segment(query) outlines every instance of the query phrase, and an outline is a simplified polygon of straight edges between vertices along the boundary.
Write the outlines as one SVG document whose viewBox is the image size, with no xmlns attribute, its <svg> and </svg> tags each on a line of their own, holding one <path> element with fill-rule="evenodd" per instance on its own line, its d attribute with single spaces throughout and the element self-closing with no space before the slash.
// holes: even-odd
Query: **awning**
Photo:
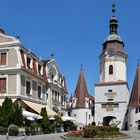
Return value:
<svg viewBox="0 0 140 140">
<path fill-rule="evenodd" d="M 62 119 L 64 121 L 75 121 L 75 119 L 69 116 L 63 116 Z"/>
<path fill-rule="evenodd" d="M 23 116 L 24 117 L 28 119 L 29 120 L 35 120 L 42 119 L 42 116 L 39 115 L 28 111 L 23 110 L 22 112 Z"/>
<path fill-rule="evenodd" d="M 49 117 L 53 117 L 53 116 L 58 114 L 55 112 L 47 106 L 45 105 L 40 104 L 28 101 L 24 100 L 22 101 L 24 102 L 33 109 L 40 114 L 41 110 L 41 108 L 44 108 L 45 107 L 48 115 Z"/>
</svg>

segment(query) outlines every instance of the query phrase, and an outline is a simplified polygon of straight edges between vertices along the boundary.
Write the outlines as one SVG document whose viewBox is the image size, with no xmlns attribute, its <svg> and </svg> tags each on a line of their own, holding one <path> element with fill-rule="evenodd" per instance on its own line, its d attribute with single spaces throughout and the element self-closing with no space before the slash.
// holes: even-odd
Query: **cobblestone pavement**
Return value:
<svg viewBox="0 0 140 140">
<path fill-rule="evenodd" d="M 9 140 L 62 140 L 61 137 L 61 136 L 65 134 L 66 133 L 54 133 L 52 134 L 41 135 L 37 135 L 22 137 L 11 137 L 10 135 Z M 140 140 L 140 131 L 123 131 L 123 133 L 125 133 L 130 137 L 125 138 L 121 138 L 121 140 Z M 0 135 L 0 140 L 6 140 L 6 136 Z M 115 139 L 113 140 L 118 140 L 116 139 Z"/>
<path fill-rule="evenodd" d="M 123 131 L 123 133 L 126 133 L 129 137 L 130 135 L 130 138 L 122 139 L 125 140 L 140 140 L 140 131 Z"/>
<path fill-rule="evenodd" d="M 26 140 L 61 140 L 61 136 L 62 136 L 66 133 L 54 133 L 52 134 L 40 135 L 28 136 L 24 139 Z"/>
</svg>

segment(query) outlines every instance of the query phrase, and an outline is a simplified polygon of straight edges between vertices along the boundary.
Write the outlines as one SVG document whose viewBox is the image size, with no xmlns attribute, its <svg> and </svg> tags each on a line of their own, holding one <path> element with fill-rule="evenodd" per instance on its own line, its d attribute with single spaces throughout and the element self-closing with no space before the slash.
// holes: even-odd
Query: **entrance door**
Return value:
<svg viewBox="0 0 140 140">
<path fill-rule="evenodd" d="M 103 125 L 105 126 L 109 126 L 110 121 L 114 119 L 116 119 L 116 117 L 112 116 L 107 116 L 103 118 Z"/>
</svg>

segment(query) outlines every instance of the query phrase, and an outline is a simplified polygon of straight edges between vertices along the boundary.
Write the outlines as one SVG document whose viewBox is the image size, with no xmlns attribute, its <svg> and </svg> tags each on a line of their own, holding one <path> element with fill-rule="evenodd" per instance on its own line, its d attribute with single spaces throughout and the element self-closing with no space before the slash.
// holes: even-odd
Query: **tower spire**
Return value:
<svg viewBox="0 0 140 140">
<path fill-rule="evenodd" d="M 110 20 L 110 26 L 109 24 L 110 30 L 110 34 L 118 34 L 117 31 L 118 25 L 118 21 L 115 15 L 116 7 L 115 9 L 115 4 L 113 4 L 112 7 L 112 14 L 113 14 Z"/>
<path fill-rule="evenodd" d="M 139 60 L 138 58 L 138 62 L 137 66 L 139 67 Z"/>
<path fill-rule="evenodd" d="M 115 9 L 116 11 L 115 6 L 115 4 L 112 5 L 112 10 L 113 16 L 115 13 Z"/>
<path fill-rule="evenodd" d="M 81 64 L 80 72 L 81 71 L 83 71 L 83 64 Z"/>
</svg>

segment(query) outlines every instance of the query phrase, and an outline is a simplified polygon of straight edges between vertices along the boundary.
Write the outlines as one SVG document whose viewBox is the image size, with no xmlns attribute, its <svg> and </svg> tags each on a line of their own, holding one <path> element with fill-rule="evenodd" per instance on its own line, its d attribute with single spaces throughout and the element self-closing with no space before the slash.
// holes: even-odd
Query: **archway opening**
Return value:
<svg viewBox="0 0 140 140">
<path fill-rule="evenodd" d="M 103 118 L 103 125 L 105 126 L 109 126 L 110 122 L 114 119 L 116 119 L 116 117 L 112 116 L 107 116 Z"/>
</svg>

